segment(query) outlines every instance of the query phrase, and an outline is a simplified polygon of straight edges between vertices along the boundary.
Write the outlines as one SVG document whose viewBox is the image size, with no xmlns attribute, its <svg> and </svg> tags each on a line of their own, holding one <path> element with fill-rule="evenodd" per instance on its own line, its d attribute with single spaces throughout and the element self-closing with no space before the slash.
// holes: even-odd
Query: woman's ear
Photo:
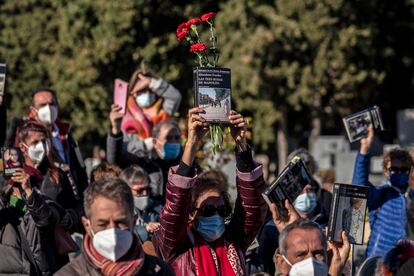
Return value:
<svg viewBox="0 0 414 276">
<path fill-rule="evenodd" d="M 189 221 L 190 223 L 194 221 L 195 217 L 195 213 L 193 212 L 191 213 L 190 213 L 189 217 Z"/>
</svg>

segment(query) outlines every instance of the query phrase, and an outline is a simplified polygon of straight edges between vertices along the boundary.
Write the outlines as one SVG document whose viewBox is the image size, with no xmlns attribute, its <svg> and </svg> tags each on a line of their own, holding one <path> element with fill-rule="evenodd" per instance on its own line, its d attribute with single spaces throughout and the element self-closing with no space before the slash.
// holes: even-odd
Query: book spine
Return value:
<svg viewBox="0 0 414 276">
<path fill-rule="evenodd" d="M 380 126 L 380 130 L 383 131 L 385 130 L 382 118 L 381 112 L 379 107 L 377 106 L 375 106 L 375 110 L 378 117 L 379 122 Z"/>
<path fill-rule="evenodd" d="M 328 231 L 327 236 L 329 241 L 334 240 L 335 236 L 336 228 L 335 230 L 337 215 L 336 211 L 339 199 L 340 185 L 338 184 L 334 184 L 333 193 L 333 198 L 332 198 L 330 214 L 328 225 Z"/>
</svg>

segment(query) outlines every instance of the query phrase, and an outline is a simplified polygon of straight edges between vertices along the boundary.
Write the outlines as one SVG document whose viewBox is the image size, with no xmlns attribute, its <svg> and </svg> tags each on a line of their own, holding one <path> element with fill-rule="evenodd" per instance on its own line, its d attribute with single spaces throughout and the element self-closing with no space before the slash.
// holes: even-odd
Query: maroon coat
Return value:
<svg viewBox="0 0 414 276">
<path fill-rule="evenodd" d="M 189 215 L 191 211 L 191 188 L 197 176 L 193 177 L 186 177 L 176 174 L 177 166 L 170 169 L 168 179 L 166 199 L 166 203 L 161 213 L 160 218 L 161 227 L 154 234 L 154 240 L 155 246 L 159 251 L 159 256 L 161 256 L 171 264 L 177 275 L 196 275 L 196 264 L 194 250 L 194 238 L 188 226 Z M 253 240 L 261 227 L 265 219 L 267 206 L 261 195 L 265 187 L 262 170 L 262 166 L 260 165 L 250 172 L 244 173 L 237 171 L 236 183 L 237 183 L 238 196 L 236 201 L 234 213 L 230 222 L 226 227 L 224 235 L 226 243 L 234 245 L 238 252 L 238 256 L 242 265 L 244 266 L 244 255 L 246 250 Z"/>
</svg>

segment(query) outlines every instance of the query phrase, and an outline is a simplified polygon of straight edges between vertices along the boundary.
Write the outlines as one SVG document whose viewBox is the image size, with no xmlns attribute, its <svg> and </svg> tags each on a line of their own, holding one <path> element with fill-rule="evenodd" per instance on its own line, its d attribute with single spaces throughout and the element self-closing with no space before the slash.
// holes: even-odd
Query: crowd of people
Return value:
<svg viewBox="0 0 414 276">
<path fill-rule="evenodd" d="M 370 230 L 364 263 L 356 271 L 352 264 L 350 239 L 345 231 L 341 233 L 341 242 L 327 241 L 326 229 L 331 211 L 333 172 L 322 174 L 322 185 L 314 177 L 318 172 L 317 163 L 306 149 L 296 149 L 288 158 L 300 157 L 313 177 L 294 202 L 285 201 L 288 216 L 281 216 L 275 204 L 267 204 L 262 195 L 268 184 L 264 179 L 262 165 L 255 161 L 252 147 L 245 141 L 246 123 L 244 117 L 235 110 L 229 111 L 229 134 L 233 138 L 236 167 L 233 176 L 236 180 L 237 197 L 234 203 L 229 197 L 229 181 L 222 172 L 201 167 L 197 154 L 209 130 L 209 125 L 201 115 L 204 110 L 198 107 L 188 109 L 186 138 L 174 117 L 181 102 L 181 94 L 174 86 L 152 73 L 138 68 L 130 79 L 125 113 L 121 113 L 121 107 L 114 104 L 109 111 L 110 128 L 106 140 L 106 161 L 94 167 L 91 173 L 87 174 L 80 148 L 72 135 L 71 125 L 63 122 L 59 116 L 58 93 L 48 88 L 39 88 L 32 93 L 27 115 L 8 120 L 8 128 L 2 123 L 0 141 L 6 150 L 21 152 L 23 163 L 15 166 L 12 175 L 0 174 L 0 275 L 314 275 L 411 275 L 414 271 L 414 242 L 408 239 L 409 228 L 414 229 L 414 178 L 410 178 L 414 160 L 406 149 L 396 148 L 384 154 L 383 162 L 384 184 L 378 185 L 370 184 L 370 149 L 375 135 L 372 127 L 360 142 L 352 183 L 369 187 L 367 206 Z M 2 104 L 1 121 L 6 121 L 6 113 Z"/>
</svg>

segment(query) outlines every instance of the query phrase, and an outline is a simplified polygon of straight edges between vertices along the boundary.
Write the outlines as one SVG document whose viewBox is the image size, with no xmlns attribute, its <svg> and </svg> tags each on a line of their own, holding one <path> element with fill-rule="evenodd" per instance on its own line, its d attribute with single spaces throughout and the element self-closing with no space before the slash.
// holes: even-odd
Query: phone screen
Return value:
<svg viewBox="0 0 414 276">
<path fill-rule="evenodd" d="M 121 107 L 120 113 L 125 114 L 126 110 L 127 97 L 128 89 L 128 83 L 124 81 L 119 79 L 115 79 L 114 88 L 114 104 L 116 104 Z"/>
<path fill-rule="evenodd" d="M 3 148 L 2 151 L 2 158 L 1 165 L 5 179 L 10 179 L 15 172 L 16 172 L 18 168 L 23 168 L 23 156 L 19 148 L 13 147 L 9 147 L 7 148 Z"/>
<path fill-rule="evenodd" d="M 5 84 L 6 76 L 6 65 L 0 63 L 0 96 L 4 95 Z"/>
</svg>

